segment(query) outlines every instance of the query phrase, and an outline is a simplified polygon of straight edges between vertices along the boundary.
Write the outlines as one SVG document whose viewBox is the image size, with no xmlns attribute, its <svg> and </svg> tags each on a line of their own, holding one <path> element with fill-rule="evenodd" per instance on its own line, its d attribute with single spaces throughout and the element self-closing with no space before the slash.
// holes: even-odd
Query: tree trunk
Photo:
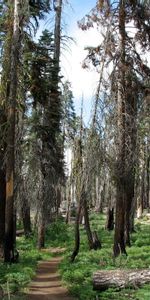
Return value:
<svg viewBox="0 0 150 300">
<path fill-rule="evenodd" d="M 5 175 L 4 171 L 0 169 L 0 257 L 3 257 L 4 255 L 4 245 L 5 229 L 5 204 L 6 192 L 6 188 Z"/>
<path fill-rule="evenodd" d="M 130 238 L 131 226 L 131 217 L 133 212 L 132 211 L 132 206 L 134 199 L 134 178 L 132 177 L 130 182 L 128 186 L 126 186 L 126 203 L 125 220 L 125 236 L 126 234 L 125 239 L 126 245 L 131 246 Z"/>
<path fill-rule="evenodd" d="M 78 254 L 80 245 L 80 220 L 83 207 L 83 203 L 85 196 L 85 186 L 84 186 L 82 170 L 83 169 L 82 152 L 82 110 L 81 111 L 81 121 L 80 134 L 80 138 L 77 139 L 76 151 L 76 155 L 75 159 L 76 163 L 75 169 L 76 171 L 76 199 L 78 199 L 78 207 L 76 216 L 75 227 L 75 244 L 73 252 L 71 256 L 71 262 L 74 262 L 75 258 Z"/>
<path fill-rule="evenodd" d="M 46 172 L 45 167 L 42 159 L 41 165 L 41 169 L 39 173 L 40 179 L 40 188 L 39 186 L 40 193 L 38 201 L 39 201 L 38 210 L 37 215 L 38 213 L 38 224 L 37 222 L 38 228 L 38 240 L 37 245 L 38 249 L 44 248 L 45 244 L 45 230 L 46 206 L 47 205 L 46 200 Z M 44 142 L 42 146 L 43 154 L 43 158 L 44 156 L 44 145 L 45 147 Z"/>
<path fill-rule="evenodd" d="M 67 198 L 67 205 L 66 220 L 66 224 L 70 223 L 70 219 L 71 211 L 70 212 L 71 206 L 71 186 L 68 187 Z"/>
<path fill-rule="evenodd" d="M 125 201 L 124 196 L 125 198 L 125 193 L 124 184 L 122 183 L 119 184 L 121 185 L 117 187 L 117 199 L 116 208 L 115 225 L 115 229 L 114 242 L 114 246 L 113 250 L 114 252 L 114 256 L 116 257 L 121 254 L 126 254 L 125 243 L 125 235 L 124 231 L 125 227 L 125 215 L 124 217 L 125 211 L 125 204 L 124 206 Z"/>
<path fill-rule="evenodd" d="M 114 229 L 114 208 L 108 208 L 107 216 L 106 229 L 110 231 Z"/>
<path fill-rule="evenodd" d="M 86 201 L 88 200 L 84 199 L 83 200 L 83 208 L 84 212 L 85 226 L 86 231 L 88 240 L 89 246 L 90 249 L 94 249 L 93 240 L 92 234 L 90 226 L 89 217 L 87 205 Z M 86 193 L 84 193 L 84 197 L 86 197 Z"/>
<path fill-rule="evenodd" d="M 98 271 L 94 273 L 93 278 L 93 286 L 95 290 L 99 290 L 101 291 L 105 290 L 109 288 L 116 288 L 120 289 L 129 288 L 136 288 L 141 286 L 147 283 L 150 283 L 150 271 L 149 269 L 137 270 L 122 270 L 118 269 L 120 270 L 110 270 Z"/>
<path fill-rule="evenodd" d="M 125 83 L 125 16 L 126 18 L 125 11 L 125 0 L 120 0 L 119 19 L 120 46 L 120 63 L 118 83 L 118 150 L 116 182 L 117 183 L 116 208 L 115 226 L 114 245 L 113 249 L 115 257 L 122 253 L 126 254 L 125 245 L 125 236 L 124 232 L 125 226 L 125 205 L 126 201 L 125 178 L 125 146 L 126 148 L 125 139 Z"/>
<path fill-rule="evenodd" d="M 11 259 L 14 254 L 14 225 L 13 221 L 14 213 L 13 215 L 14 207 L 14 183 L 15 151 L 15 130 L 16 108 L 17 86 L 17 80 L 18 82 L 17 73 L 17 69 L 19 62 L 19 50 L 21 45 L 20 40 L 20 28 L 19 19 L 20 15 L 19 11 L 20 1 L 18 0 L 14 0 L 14 16 L 13 33 L 12 40 L 11 57 L 10 80 L 10 89 L 8 99 L 8 107 L 7 120 L 8 124 L 7 135 L 7 145 L 6 176 L 6 199 L 5 222 L 5 245 L 4 250 L 5 262 L 11 262 Z"/>
<path fill-rule="evenodd" d="M 43 248 L 44 248 L 45 244 L 45 223 L 43 218 L 42 220 L 41 218 L 40 223 L 38 227 L 38 248 L 39 250 Z"/>
<path fill-rule="evenodd" d="M 6 183 L 5 164 L 5 157 L 6 145 L 5 136 L 4 134 L 5 130 L 0 130 L 0 258 L 3 258 L 4 256 L 4 249 L 5 231 L 5 210 L 6 192 Z M 1 118 L 0 122 L 0 126 L 6 124 L 6 117 L 4 109 L 1 104 L 0 113 Z M 3 128 L 2 126 L 1 128 Z"/>
<path fill-rule="evenodd" d="M 57 63 L 58 71 L 59 73 L 59 65 L 60 53 L 60 49 L 61 33 L 61 21 L 62 5 L 62 0 L 56 0 L 55 3 L 55 11 L 56 13 L 55 18 L 55 22 L 54 39 L 55 46 L 54 55 L 54 59 L 55 59 Z"/>
<path fill-rule="evenodd" d="M 30 211 L 30 207 L 26 198 L 26 202 L 24 196 L 23 195 L 22 202 L 23 200 L 22 207 L 22 212 L 21 210 L 23 223 L 25 237 L 29 237 L 32 231 L 31 228 L 31 224 Z"/>
<path fill-rule="evenodd" d="M 89 216 L 86 200 L 87 201 L 86 199 L 83 199 L 83 207 L 84 211 L 85 227 L 86 231 L 89 245 L 89 248 L 92 249 L 96 250 L 101 248 L 101 244 L 95 231 L 93 234 L 90 227 Z M 86 193 L 84 191 L 84 197 L 86 197 Z"/>
<path fill-rule="evenodd" d="M 38 217 L 39 221 L 38 219 L 38 241 L 37 245 L 38 249 L 44 248 L 45 244 L 45 218 L 43 208 L 41 203 L 40 211 Z"/>
<path fill-rule="evenodd" d="M 142 144 L 139 154 L 141 156 L 139 160 L 139 174 L 137 190 L 137 218 L 141 218 L 143 213 L 144 205 L 144 182 L 145 169 L 144 152 L 144 147 Z"/>
<path fill-rule="evenodd" d="M 130 243 L 131 221 L 131 217 L 134 212 L 133 213 L 134 205 L 134 198 L 135 176 L 135 169 L 137 161 L 137 153 L 136 149 L 137 143 L 137 128 L 136 124 L 137 118 L 137 84 L 134 80 L 132 74 L 132 70 L 129 69 L 126 73 L 126 107 L 125 111 L 126 123 L 126 131 L 125 129 L 126 137 L 126 186 L 125 184 L 126 190 L 126 206 L 125 221 L 126 243 L 129 247 L 131 245 Z"/>
<path fill-rule="evenodd" d="M 71 262 L 74 262 L 75 258 L 78 254 L 80 246 L 80 227 L 79 229 L 80 223 L 80 216 L 82 208 L 82 195 L 81 193 L 81 197 L 79 201 L 78 206 L 76 217 L 75 224 L 75 244 L 73 252 L 71 256 Z"/>
<path fill-rule="evenodd" d="M 147 145 L 147 158 L 146 173 L 146 200 L 148 212 L 150 209 L 150 174 L 149 176 L 150 168 L 150 157 L 149 152 L 149 148 Z"/>
</svg>

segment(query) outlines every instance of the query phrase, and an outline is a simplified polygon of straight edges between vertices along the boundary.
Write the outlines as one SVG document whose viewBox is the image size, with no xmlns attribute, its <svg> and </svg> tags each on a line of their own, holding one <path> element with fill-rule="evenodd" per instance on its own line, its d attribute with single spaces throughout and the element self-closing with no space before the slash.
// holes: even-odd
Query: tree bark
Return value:
<svg viewBox="0 0 150 300">
<path fill-rule="evenodd" d="M 21 210 L 23 223 L 25 237 L 29 237 L 32 231 L 31 228 L 31 224 L 30 211 L 30 207 L 26 198 L 26 203 L 25 200 L 24 202 L 25 198 L 24 196 L 23 196 L 24 200 L 23 200 L 22 198 L 23 203 L 22 206 L 22 212 Z"/>
<path fill-rule="evenodd" d="M 46 207 L 47 203 L 46 202 L 46 178 L 44 174 L 46 174 L 45 171 L 46 173 L 45 169 L 44 164 L 41 164 L 41 168 L 40 177 L 41 184 L 40 191 L 39 203 L 38 212 L 38 240 L 37 245 L 38 249 L 44 248 L 45 244 L 45 223 Z M 42 147 L 43 151 L 44 154 L 44 147 Z"/>
<path fill-rule="evenodd" d="M 3 170 L 1 168 L 0 170 L 0 257 L 3 257 L 4 255 L 4 246 L 5 230 L 5 205 L 6 191 L 6 187 L 5 174 Z"/>
<path fill-rule="evenodd" d="M 119 17 L 119 23 L 120 45 L 120 65 L 119 69 L 118 88 L 118 155 L 117 162 L 116 187 L 117 191 L 116 198 L 116 209 L 115 226 L 114 245 L 113 249 L 115 257 L 122 253 L 126 254 L 125 243 L 125 236 L 124 232 L 125 226 L 125 211 L 126 195 L 125 190 L 126 192 L 125 185 L 125 150 L 126 146 L 125 141 L 125 99 L 126 101 L 125 94 L 125 16 L 126 18 L 125 11 L 125 0 L 120 0 Z"/>
<path fill-rule="evenodd" d="M 94 249 L 93 239 L 91 230 L 90 225 L 89 219 L 89 215 L 86 201 L 88 200 L 84 199 L 83 200 L 83 205 L 84 215 L 85 227 L 87 235 L 89 246 L 90 249 Z M 84 197 L 86 197 L 86 193 L 84 193 Z"/>
<path fill-rule="evenodd" d="M 38 249 L 40 249 L 44 248 L 45 244 L 45 225 L 44 216 L 42 215 L 40 215 L 40 218 L 38 226 Z"/>
<path fill-rule="evenodd" d="M 149 148 L 147 145 L 147 157 L 146 172 L 146 201 L 148 212 L 150 209 L 150 177 L 149 173 L 150 169 L 150 157 L 149 152 Z"/>
<path fill-rule="evenodd" d="M 94 273 L 93 278 L 93 286 L 95 290 L 99 290 L 101 291 L 105 290 L 109 288 L 116 288 L 120 289 L 127 288 L 136 288 L 141 286 L 147 283 L 150 283 L 150 270 L 148 269 L 145 269 L 141 270 L 114 270 L 98 271 Z"/>
<path fill-rule="evenodd" d="M 137 100 L 138 96 L 137 91 L 137 84 L 138 83 L 134 82 L 134 77 L 132 73 L 132 70 L 129 68 L 128 72 L 126 72 L 126 107 L 125 111 L 126 123 L 126 131 L 125 129 L 126 135 L 126 186 L 125 184 L 126 190 L 126 204 L 125 223 L 126 243 L 129 247 L 131 245 L 130 241 L 131 223 L 131 217 L 134 212 L 133 213 L 134 205 L 133 206 L 134 198 L 135 176 L 135 169 L 137 161 L 136 149 L 137 143 L 137 128 L 136 124 L 137 118 Z"/>
<path fill-rule="evenodd" d="M 20 36 L 20 23 L 19 25 L 20 18 L 20 14 L 19 10 L 20 2 L 19 0 L 14 0 L 14 14 L 13 33 L 12 40 L 11 57 L 10 80 L 10 89 L 8 99 L 8 107 L 7 120 L 8 124 L 7 135 L 7 150 L 6 171 L 6 199 L 5 222 L 5 239 L 4 256 L 5 262 L 11 262 L 11 259 L 14 254 L 14 224 L 13 220 L 14 216 L 14 179 L 15 157 L 15 138 L 16 108 L 17 86 L 18 79 L 17 76 L 17 69 L 19 62 L 19 50 L 21 45 Z"/>
<path fill-rule="evenodd" d="M 66 220 L 66 224 L 69 224 L 70 223 L 70 219 L 71 211 L 70 212 L 71 204 L 71 185 L 68 186 L 67 197 L 67 205 Z"/>
<path fill-rule="evenodd" d="M 86 199 L 83 199 L 83 207 L 84 211 L 85 227 L 86 231 L 89 245 L 89 248 L 92 249 L 96 250 L 101 248 L 101 244 L 98 238 L 98 236 L 96 232 L 92 233 L 90 225 L 89 216 L 89 214 L 87 206 Z M 86 193 L 84 193 L 84 197 L 86 197 Z"/>
<path fill-rule="evenodd" d="M 141 145 L 141 149 L 139 149 L 139 156 L 140 156 L 138 164 L 138 172 L 139 172 L 137 188 L 137 218 L 141 218 L 143 213 L 144 205 L 144 188 L 145 172 L 145 160 L 144 149 L 144 145 Z"/>
<path fill-rule="evenodd" d="M 78 254 L 80 246 L 80 228 L 79 230 L 80 222 L 80 218 L 82 207 L 82 195 L 81 193 L 81 198 L 78 204 L 77 215 L 76 213 L 75 228 L 75 243 L 73 252 L 71 256 L 71 262 L 74 262 L 75 258 Z"/>
<path fill-rule="evenodd" d="M 107 217 L 106 228 L 109 232 L 110 231 L 114 229 L 114 208 L 108 208 Z"/>
<path fill-rule="evenodd" d="M 59 65 L 60 53 L 60 49 L 61 33 L 61 21 L 62 5 L 62 0 L 56 0 L 55 9 L 56 14 L 55 17 L 55 22 L 54 39 L 55 44 L 54 53 L 54 58 L 56 61 L 58 69 L 58 73 L 59 71 Z"/>
<path fill-rule="evenodd" d="M 2 126 L 0 132 L 0 258 L 3 258 L 4 256 L 4 249 L 5 231 L 5 211 L 6 193 L 6 180 L 5 161 L 6 144 L 5 135 L 5 129 L 3 132 L 2 128 L 6 128 L 3 126 L 6 126 L 6 116 L 4 107 L 1 104 L 0 113 L 1 118 L 0 121 L 0 126 Z M 1 83 L 3 86 L 3 81 Z M 4 80 L 3 77 L 2 80 Z"/>
</svg>

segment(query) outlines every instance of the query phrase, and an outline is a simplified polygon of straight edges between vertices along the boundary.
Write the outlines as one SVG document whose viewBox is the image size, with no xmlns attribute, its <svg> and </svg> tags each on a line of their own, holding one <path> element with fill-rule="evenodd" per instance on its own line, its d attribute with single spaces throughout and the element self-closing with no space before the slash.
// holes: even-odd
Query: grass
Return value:
<svg viewBox="0 0 150 300">
<path fill-rule="evenodd" d="M 7 294 L 11 293 L 11 299 L 17 300 L 21 299 L 24 300 L 23 292 L 35 274 L 37 266 L 38 261 L 42 260 L 46 260 L 50 259 L 53 255 L 47 252 L 40 251 L 36 249 L 37 239 L 37 235 L 33 234 L 30 238 L 26 238 L 23 236 L 17 238 L 17 248 L 19 251 L 19 263 L 15 264 L 5 264 L 2 262 L 0 262 L 0 286 L 3 288 L 5 295 L 4 299 L 9 299 Z M 68 227 L 60 218 L 57 222 L 53 223 L 47 227 L 46 234 L 46 248 L 53 247 L 59 247 L 57 246 L 65 247 L 67 242 L 68 244 L 70 239 Z M 17 228 L 22 229 L 21 223 Z"/>
<path fill-rule="evenodd" d="M 105 230 L 105 216 L 101 214 L 91 214 L 90 218 L 92 227 L 92 229 L 97 231 L 102 244 L 102 249 L 97 251 L 89 251 L 86 234 L 82 225 L 80 229 L 81 235 L 81 245 L 79 254 L 74 263 L 70 263 L 70 258 L 74 245 L 74 225 L 66 225 L 61 219 L 47 227 L 46 234 L 46 247 L 66 247 L 66 250 L 64 259 L 60 265 L 60 272 L 65 285 L 69 288 L 70 292 L 80 300 L 113 300 L 150 300 L 150 285 L 146 285 L 137 290 L 129 289 L 118 291 L 114 289 L 109 289 L 104 292 L 99 292 L 93 291 L 92 280 L 93 272 L 99 269 L 102 270 L 102 269 L 106 270 L 120 268 L 128 269 L 143 268 L 150 268 L 150 225 L 144 222 L 137 223 L 135 228 L 136 232 L 132 236 L 132 248 L 127 248 L 128 256 L 121 256 L 114 260 L 112 254 L 113 237 L 114 233 Z M 0 262 L 0 284 L 5 291 L 6 295 L 4 299 L 8 299 L 7 294 L 9 290 L 12 294 L 10 299 L 15 300 L 24 299 L 24 297 L 21 293 L 31 280 L 35 273 L 38 261 L 44 259 L 49 259 L 52 255 L 49 253 L 36 250 L 36 243 L 37 237 L 34 235 L 29 238 L 19 237 L 17 240 L 17 248 L 20 254 L 20 260 L 18 264 L 7 265 Z"/>
<path fill-rule="evenodd" d="M 103 269 L 106 270 L 121 268 L 125 269 L 150 268 L 150 225 L 145 225 L 138 223 L 136 225 L 136 232 L 132 236 L 132 248 L 127 248 L 128 256 L 121 256 L 114 260 L 112 253 L 113 237 L 114 233 L 105 230 L 105 215 L 95 215 L 91 214 L 91 221 L 92 229 L 97 229 L 99 237 L 102 243 L 102 249 L 97 251 L 89 251 L 87 241 L 86 235 L 82 226 L 81 229 L 81 245 L 80 252 L 73 264 L 70 263 L 70 255 L 74 245 L 70 243 L 63 262 L 61 264 L 60 268 L 60 272 L 65 283 L 69 288 L 72 294 L 80 300 L 91 300 L 98 299 L 107 300 L 112 299 L 117 300 L 125 300 L 129 299 L 142 300 L 150 300 L 150 285 L 146 285 L 137 290 L 129 289 L 118 291 L 114 289 L 109 289 L 104 292 L 99 292 L 93 291 L 92 280 L 92 276 L 94 271 Z M 73 237 L 73 233 L 73 229 L 69 229 L 72 233 L 70 236 Z"/>
<path fill-rule="evenodd" d="M 17 240 L 17 248 L 19 251 L 19 263 L 13 264 L 5 264 L 1 262 L 0 263 L 0 285 L 3 289 L 6 295 L 7 294 L 11 293 L 11 299 L 23 299 L 23 294 L 20 298 L 20 294 L 18 294 L 18 292 L 22 292 L 23 290 L 31 280 L 32 278 L 35 274 L 38 261 L 43 259 L 47 259 L 51 257 L 52 256 L 48 253 L 43 253 L 43 252 L 36 249 L 36 240 L 35 236 L 33 236 L 27 239 L 24 237 L 19 237 Z M 8 296 L 5 298 L 8 299 Z"/>
</svg>

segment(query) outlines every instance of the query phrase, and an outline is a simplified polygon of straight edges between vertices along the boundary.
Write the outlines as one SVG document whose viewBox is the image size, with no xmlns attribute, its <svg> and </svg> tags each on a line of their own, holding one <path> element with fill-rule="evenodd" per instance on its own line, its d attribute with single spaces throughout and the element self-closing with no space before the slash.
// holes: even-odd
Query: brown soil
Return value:
<svg viewBox="0 0 150 300">
<path fill-rule="evenodd" d="M 69 294 L 68 290 L 64 287 L 62 285 L 61 279 L 59 274 L 58 273 L 58 266 L 62 258 L 62 257 L 58 256 L 60 257 L 55 257 L 53 258 L 49 261 L 43 261 L 38 264 L 38 266 L 36 276 L 30 284 L 29 286 L 29 290 L 27 293 L 27 300 L 75 300 L 75 298 L 71 297 Z M 56 251 L 52 251 L 56 253 L 58 252 Z"/>
</svg>

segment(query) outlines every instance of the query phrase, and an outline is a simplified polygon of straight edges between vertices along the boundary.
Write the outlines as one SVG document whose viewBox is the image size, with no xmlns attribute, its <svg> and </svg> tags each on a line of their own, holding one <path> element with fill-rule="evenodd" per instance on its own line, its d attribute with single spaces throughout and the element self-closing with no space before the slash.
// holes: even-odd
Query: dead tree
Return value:
<svg viewBox="0 0 150 300">
<path fill-rule="evenodd" d="M 101 291 L 105 290 L 109 288 L 116 288 L 120 289 L 127 288 L 136 288 L 141 286 L 147 283 L 150 283 L 150 271 L 149 269 L 137 270 L 123 270 L 118 269 L 120 270 L 104 270 L 95 272 L 93 276 L 93 286 L 95 290 L 99 290 Z"/>
</svg>

